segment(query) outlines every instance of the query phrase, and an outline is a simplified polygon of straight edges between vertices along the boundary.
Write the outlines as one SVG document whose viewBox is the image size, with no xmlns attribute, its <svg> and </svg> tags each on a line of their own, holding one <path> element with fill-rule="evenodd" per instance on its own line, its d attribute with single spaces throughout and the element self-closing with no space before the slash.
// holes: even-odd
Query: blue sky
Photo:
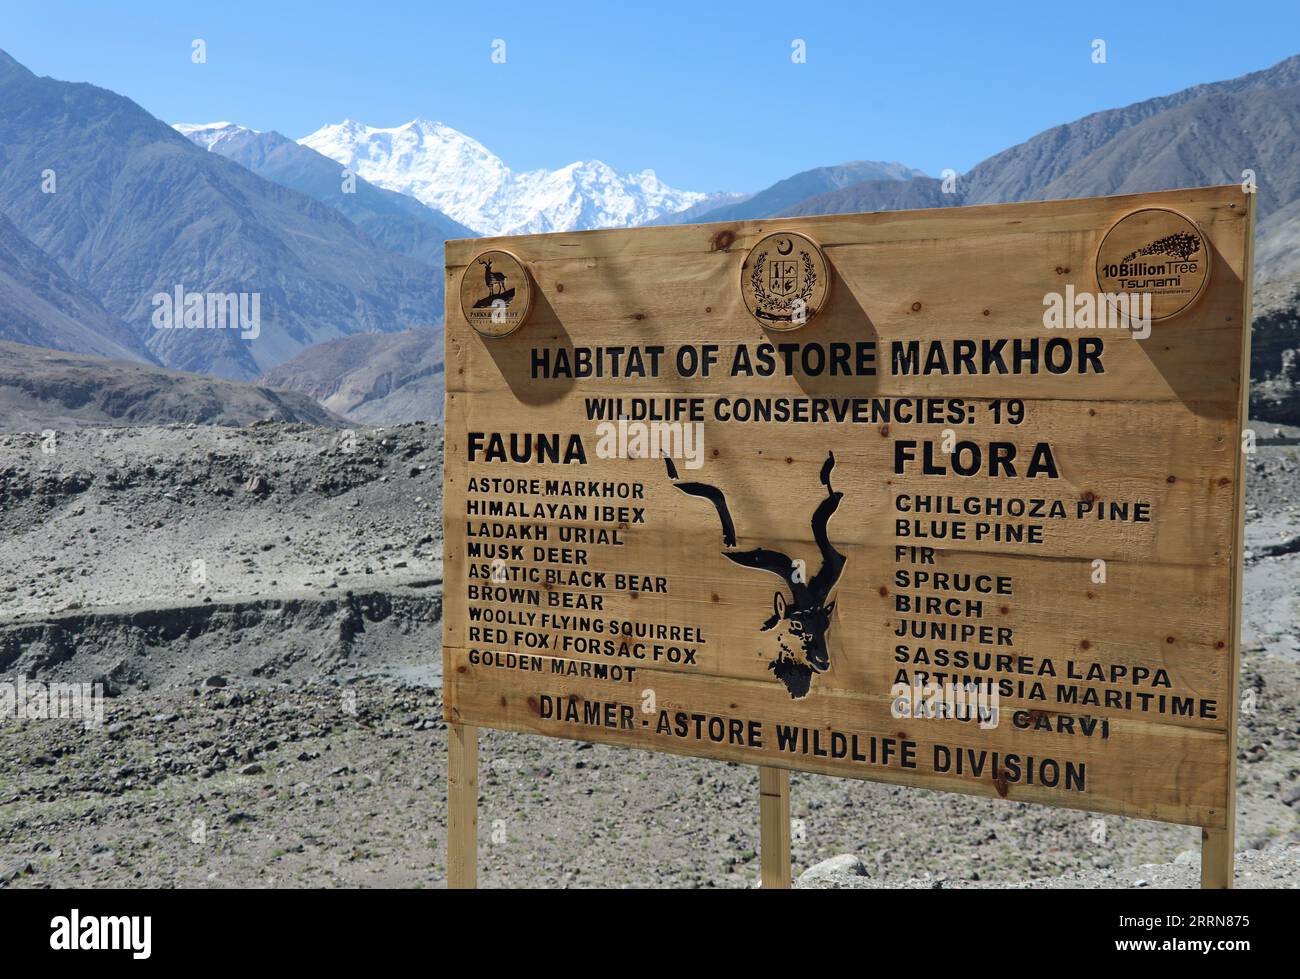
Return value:
<svg viewBox="0 0 1300 979">
<path fill-rule="evenodd" d="M 504 3 L 456 2 L 203 2 L 4 0 L 0 5 L 0 47 L 39 74 L 98 84 L 129 96 L 165 121 L 233 121 L 298 137 L 344 117 L 386 127 L 420 116 L 440 120 L 475 137 L 519 171 L 597 157 L 620 169 L 654 168 L 671 185 L 694 190 L 753 190 L 808 167 L 859 159 L 898 160 L 936 175 L 947 166 L 959 171 L 1043 129 L 1096 111 L 1263 68 L 1300 51 L 1300 2 L 1075 3 L 1056 0 L 963 3 L 708 2 Z M 191 63 L 191 41 L 206 40 L 207 64 Z M 1106 41 L 1106 64 L 1092 63 L 1093 39 Z M 806 42 L 806 64 L 790 60 L 794 39 Z M 505 64 L 491 62 L 493 40 L 505 40 Z"/>
</svg>

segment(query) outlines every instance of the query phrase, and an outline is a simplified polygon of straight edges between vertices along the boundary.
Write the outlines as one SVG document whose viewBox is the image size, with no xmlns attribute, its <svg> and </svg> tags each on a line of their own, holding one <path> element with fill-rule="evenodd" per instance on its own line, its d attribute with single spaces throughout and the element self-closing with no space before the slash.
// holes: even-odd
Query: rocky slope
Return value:
<svg viewBox="0 0 1300 979">
<path fill-rule="evenodd" d="M 1217 135 L 1231 133 L 1237 128 L 1226 112 L 1254 104 L 1266 109 L 1275 94 L 1300 85 L 1300 54 L 1268 68 L 1232 79 L 1207 83 L 1115 109 L 1102 111 L 1048 130 L 977 165 L 966 175 L 964 192 L 971 203 L 986 203 L 1044 198 L 1048 187 L 1055 188 L 1050 196 L 1078 196 L 1068 189 L 1084 179 L 1115 188 L 1127 184 L 1129 190 L 1154 190 L 1169 186 L 1192 186 L 1196 183 L 1162 184 L 1159 179 L 1182 180 L 1170 166 L 1182 155 L 1181 166 L 1225 173 L 1230 183 L 1241 180 L 1241 171 L 1258 158 L 1245 154 L 1220 159 Z M 1151 136 L 1165 130 L 1165 120 L 1179 117 L 1197 126 L 1207 122 L 1212 129 L 1204 135 L 1212 141 L 1202 150 L 1196 149 L 1199 132 L 1175 133 L 1177 153 L 1165 153 L 1163 143 L 1149 143 L 1142 174 L 1126 174 L 1114 149 L 1141 131 Z M 1295 139 L 1288 127 L 1272 133 L 1252 126 L 1242 136 L 1242 149 L 1258 140 L 1278 169 L 1257 167 L 1262 195 L 1294 183 L 1297 160 L 1286 158 L 1285 147 Z M 1194 112 L 1181 116 L 1168 116 L 1150 129 L 1140 129 L 1164 114 L 1199 103 Z M 1088 173 L 1096 165 L 1098 174 Z M 1237 99 L 1245 94 L 1256 98 Z M 1275 149 L 1267 144 L 1276 139 Z"/>
<path fill-rule="evenodd" d="M 434 323 L 441 317 L 442 276 L 428 266 L 381 248 L 339 212 L 303 194 L 268 181 L 217 154 L 204 151 L 128 99 L 95 86 L 38 77 L 0 51 L 0 212 L 115 316 L 126 322 L 165 366 L 248 380 L 313 343 L 366 330 L 397 330 Z M 256 339 L 243 339 L 236 329 L 155 329 L 156 295 L 172 296 L 178 287 L 188 294 L 240 294 L 259 297 L 260 319 Z M 42 193 L 40 174 L 53 170 L 57 192 Z"/>
<path fill-rule="evenodd" d="M 1182 852 L 1170 863 L 1148 863 L 1128 868 L 1073 871 L 1060 876 L 1032 879 L 1015 883 L 1016 889 L 1107 889 L 1111 888 L 1194 889 L 1200 886 L 1200 851 L 1192 848 Z M 799 889 L 988 888 L 1006 887 L 1001 883 L 954 879 L 941 872 L 918 877 L 884 879 L 873 877 L 866 863 L 853 854 L 844 854 L 813 865 L 794 882 Z M 1277 889 L 1294 890 L 1300 887 L 1300 845 L 1280 844 L 1264 850 L 1246 850 L 1237 855 L 1233 886 L 1238 889 Z"/>
<path fill-rule="evenodd" d="M 0 435 L 0 501 L 4 511 L 0 518 L 0 616 L 22 621 L 63 612 L 184 605 L 312 593 L 327 597 L 352 589 L 373 589 L 377 580 L 393 583 L 426 582 L 441 576 L 441 432 L 426 425 L 387 430 L 338 430 L 294 424 L 268 423 L 234 430 L 194 425 L 62 432 L 49 452 L 41 435 Z"/>
<path fill-rule="evenodd" d="M 317 345 L 267 372 L 260 382 L 273 388 L 304 394 L 321 402 L 327 408 L 360 424 L 398 424 L 417 421 L 441 421 L 445 395 L 442 328 L 387 334 L 365 334 Z"/>
<path fill-rule="evenodd" d="M 157 364 L 156 360 L 143 343 L 121 320 L 108 313 L 92 295 L 79 285 L 0 213 L 0 339 L 78 353 Z"/>
<path fill-rule="evenodd" d="M 378 644 L 362 655 L 320 656 L 320 679 L 306 683 L 288 673 L 246 678 L 206 669 L 188 684 L 134 688 L 106 701 L 102 726 L 27 722 L 0 737 L 0 874 L 13 886 L 440 886 L 446 881 L 446 732 L 437 688 L 367 674 L 384 652 Z M 483 730 L 480 734 L 480 884 L 487 887 L 754 887 L 759 878 L 756 768 Z M 793 871 L 798 875 L 837 854 L 852 853 L 863 869 L 840 879 L 802 880 L 800 886 L 1049 886 L 1108 887 L 1193 886 L 1199 831 L 1190 828 L 795 773 L 792 777 Z M 1238 884 L 1288 887 L 1295 884 L 1295 809 L 1281 800 L 1295 795 L 1295 755 L 1269 730 L 1271 764 L 1242 762 L 1240 850 Z"/>
<path fill-rule="evenodd" d="M 35 432 L 93 427 L 179 423 L 236 426 L 262 421 L 296 422 L 329 427 L 345 427 L 349 422 L 323 408 L 309 396 L 294 392 L 283 392 L 209 376 L 167 370 L 147 364 L 68 353 L 14 343 L 0 342 L 0 431 Z"/>
<path fill-rule="evenodd" d="M 1259 218 L 1264 219 L 1300 198 L 1300 59 L 1299 54 L 1268 69 L 1238 78 L 1196 86 L 1173 94 L 1098 113 L 1048 130 L 985 160 L 958 178 L 949 196 L 954 204 L 976 204 L 1110 195 L 1239 182 L 1252 170 L 1257 183 Z M 816 214 L 897 209 L 899 190 L 879 181 L 866 181 L 791 203 L 784 214 Z"/>
</svg>

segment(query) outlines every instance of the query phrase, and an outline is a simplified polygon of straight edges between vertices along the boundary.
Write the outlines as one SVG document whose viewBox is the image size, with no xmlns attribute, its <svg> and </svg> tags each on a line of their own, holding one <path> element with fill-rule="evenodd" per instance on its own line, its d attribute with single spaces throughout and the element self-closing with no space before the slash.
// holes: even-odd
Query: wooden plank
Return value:
<svg viewBox="0 0 1300 979">
<path fill-rule="evenodd" d="M 1236 364 L 1241 284 L 1232 273 L 1243 261 L 1242 226 L 1248 221 L 1240 188 L 1211 188 L 1201 191 L 1081 201 L 791 220 L 787 226 L 817 236 L 834 257 L 838 298 L 816 324 L 817 338 L 826 342 L 877 338 L 883 345 L 895 339 L 968 337 L 973 329 L 992 338 L 1021 336 L 1027 310 L 1041 315 L 1044 288 L 1080 281 L 1112 219 L 1154 199 L 1183 209 L 1213 233 L 1223 259 L 1192 316 L 1174 321 L 1182 343 L 1152 346 L 1150 356 L 1120 362 L 1093 389 L 1099 397 L 1185 398 L 1185 384 L 1193 381 L 1201 397 L 1235 406 L 1239 380 L 1223 366 Z M 729 351 L 739 338 L 789 343 L 808 339 L 798 334 L 768 337 L 745 313 L 737 285 L 748 241 L 768 230 L 768 222 L 737 224 L 731 248 L 717 250 L 718 225 L 508 239 L 510 246 L 527 255 L 546 301 L 534 314 L 527 331 L 487 345 L 476 337 L 447 333 L 447 385 L 450 392 L 492 375 L 492 366 L 519 388 L 526 384 L 526 355 L 539 336 L 580 346 L 594 333 L 606 336 L 614 329 L 622 342 L 680 344 L 718 337 Z M 947 377 L 944 393 L 971 396 L 991 391 L 1033 398 L 1068 387 L 1071 380 L 1038 374 L 999 379 Z M 933 393 L 933 383 L 924 378 L 879 376 L 882 394 Z M 584 389 L 638 391 L 651 382 L 637 378 L 583 383 Z M 457 242 L 448 244 L 449 269 L 458 253 L 489 247 L 485 242 Z M 989 267 L 990 237 L 998 240 L 998 265 Z M 863 331 L 864 311 L 870 309 L 869 330 Z M 823 377 L 820 390 L 835 390 Z M 980 212 L 1005 210 L 1003 217 Z"/>
<path fill-rule="evenodd" d="M 567 660 L 556 673 L 551 658 L 544 658 L 539 670 L 481 665 L 469 649 L 443 648 L 449 719 L 528 733 L 929 788 L 938 790 L 1219 828 L 1225 824 L 1226 788 L 1221 774 L 1228 763 L 1224 733 L 1130 719 L 1110 721 L 1108 737 L 1059 734 L 1055 728 L 1057 713 L 1043 712 L 1049 729 L 1004 717 L 995 729 L 981 730 L 976 721 L 930 718 L 895 719 L 888 694 L 825 692 L 794 705 L 780 683 L 695 676 L 643 667 L 630 677 L 567 675 Z"/>
<path fill-rule="evenodd" d="M 1231 632 L 1228 699 L 1229 705 L 1227 739 L 1228 764 L 1224 776 L 1226 781 L 1225 826 L 1220 829 L 1204 828 L 1201 859 L 1201 884 L 1203 888 L 1232 888 L 1235 874 L 1236 775 L 1240 693 L 1240 647 L 1245 538 L 1245 494 L 1240 494 L 1235 506 L 1231 611 Z M 1246 241 L 1243 280 L 1248 285 L 1253 283 L 1254 253 L 1254 236 L 1250 235 Z M 1246 329 L 1241 348 L 1239 373 L 1245 378 L 1249 374 L 1251 331 Z M 1246 287 L 1242 292 L 1242 323 L 1253 323 L 1253 290 Z M 1245 486 L 1247 456 L 1244 443 L 1237 454 L 1237 482 Z M 1238 419 L 1242 426 L 1248 417 L 1249 387 L 1243 384 Z M 1253 193 L 1248 196 L 1248 226 L 1253 227 L 1257 200 Z"/>
<path fill-rule="evenodd" d="M 790 807 L 789 771 L 760 765 L 760 858 L 762 887 L 773 889 L 790 889 L 792 884 Z"/>
<path fill-rule="evenodd" d="M 694 597 L 603 595 L 603 613 L 544 608 L 542 595 L 593 600 L 591 590 L 501 585 L 507 596 L 531 591 L 542 605 L 507 613 L 494 590 L 472 602 L 449 603 L 443 641 L 449 646 L 488 648 L 524 656 L 557 653 L 566 658 L 578 658 L 589 642 L 615 642 L 620 648 L 592 658 L 633 668 L 650 666 L 687 675 L 777 683 L 753 634 L 770 609 L 774 587 L 762 581 L 733 582 L 719 569 L 716 576 L 682 576 Z M 1111 563 L 1106 586 L 1091 585 L 1087 560 L 1062 565 L 1079 584 L 1068 588 L 1053 581 L 1027 582 L 1030 558 L 999 563 L 1009 577 L 1027 583 L 1011 597 L 985 597 L 996 620 L 1032 649 L 1053 644 L 1076 663 L 1100 663 L 1105 670 L 1141 660 L 1168 674 L 1170 691 L 1215 703 L 1214 716 L 1157 714 L 1155 722 L 1226 732 L 1229 677 L 1223 669 L 1223 647 L 1231 638 L 1223 628 L 1209 628 L 1204 617 L 1215 602 L 1210 590 L 1215 576 L 1200 570 L 1150 568 L 1137 563 Z M 882 570 L 847 583 L 836 610 L 838 634 L 831 641 L 832 665 L 822 678 L 822 689 L 835 692 L 871 689 L 887 691 L 903 669 L 915 674 L 945 670 L 932 654 L 933 666 L 921 661 L 919 649 L 949 649 L 948 642 L 910 642 L 915 651 L 901 662 L 895 650 L 905 640 L 895 635 L 899 620 L 892 607 L 895 585 L 890 555 L 881 555 Z M 646 661 L 622 650 L 620 637 L 610 637 L 608 621 L 697 621 L 703 616 L 711 622 L 702 642 L 688 644 L 696 651 L 694 662 Z M 1166 589 L 1171 594 L 1196 593 L 1196 599 L 1175 601 L 1159 621 L 1150 616 L 1146 588 Z M 978 572 L 982 555 L 938 555 L 938 568 Z M 1004 706 L 1052 711 L 1062 707 L 1008 692 L 1000 698 Z M 1127 709 L 1100 701 L 1086 711 L 1098 717 L 1127 717 Z M 1001 678 L 1002 670 L 971 667 L 960 672 Z M 1078 597 L 1068 612 L 1058 611 L 1063 598 Z M 523 626 L 518 615 L 534 614 L 541 621 Z M 1096 689 L 1098 685 L 1079 682 L 1080 689 Z"/>
<path fill-rule="evenodd" d="M 472 889 L 477 887 L 478 762 L 477 727 L 459 723 L 449 723 L 448 728 L 448 823 L 447 846 L 448 887 L 455 889 Z"/>
<path fill-rule="evenodd" d="M 1023 478 L 1014 497 L 1061 502 L 1076 512 L 1080 504 L 1139 501 L 1189 514 L 1189 519 L 1157 529 L 1153 523 L 1131 525 L 1132 532 L 1116 540 L 1098 539 L 1093 521 L 1056 521 L 1052 552 L 1061 556 L 1114 557 L 1126 554 L 1148 563 L 1228 565 L 1232 514 L 1238 483 L 1232 474 L 1241 439 L 1234 415 L 1216 418 L 1195 415 L 1180 405 L 1123 405 L 1032 400 L 1023 402 L 1029 419 L 1013 434 L 1023 445 L 1050 444 L 1059 463 L 1059 479 Z M 773 433 L 744 426 L 701 424 L 702 459 L 690 477 L 707 481 L 721 469 L 731 480 L 739 534 L 761 530 L 765 539 L 792 541 L 808 537 L 807 513 L 782 504 L 768 489 L 773 480 L 815 493 L 828 445 L 835 448 L 837 476 L 856 491 L 846 491 L 840 514 L 846 544 L 877 540 L 894 520 L 909 515 L 877 501 L 911 493 L 933 499 L 984 497 L 1006 490 L 1007 477 L 989 475 L 986 461 L 975 474 L 957 478 L 941 447 L 946 430 L 970 445 L 965 425 L 907 425 L 907 444 L 915 443 L 898 474 L 899 425 L 863 426 L 830 423 L 797 428 L 787 445 L 773 445 Z M 582 478 L 630 482 L 643 494 L 647 508 L 671 530 L 688 521 L 701 531 L 711 523 L 711 511 L 675 490 L 660 458 L 597 458 L 592 451 L 579 474 Z M 448 394 L 447 453 L 465 454 L 468 440 L 454 432 L 497 432 L 519 419 L 508 406 L 472 395 Z M 541 433 L 572 426 L 583 406 L 567 399 L 562 404 L 529 407 L 528 424 Z M 470 494 L 466 485 L 450 480 L 447 491 L 457 504 L 514 496 L 517 502 L 532 503 L 531 494 L 504 494 L 491 489 Z M 483 477 L 525 479 L 539 476 L 536 466 L 504 461 L 478 472 Z M 1033 554 L 1042 549 L 1022 542 L 988 540 L 963 542 L 963 550 L 979 544 L 988 552 Z M 950 479 L 938 480 L 923 472 L 925 443 L 933 443 L 933 460 L 949 469 Z M 602 429 L 583 419 L 576 429 L 597 444 Z M 530 509 L 528 516 L 503 515 L 497 519 L 527 523 L 536 519 Z M 1153 446 L 1148 434 L 1154 427 L 1167 438 Z M 1195 444 L 1203 450 L 1190 458 L 1178 447 Z M 582 522 L 562 516 L 547 518 L 554 524 Z M 1021 458 L 1019 472 L 1024 473 L 1029 460 Z M 549 479 L 576 474 L 547 473 Z"/>
<path fill-rule="evenodd" d="M 1241 460 L 1253 203 L 1235 186 L 1114 198 L 448 242 L 448 297 L 482 250 L 504 247 L 528 264 L 537 297 L 528 322 L 505 338 L 480 337 L 448 299 L 444 519 L 446 712 L 450 721 L 1227 829 L 1231 822 L 1244 468 Z M 1127 214 L 1164 208 L 1204 236 L 1196 254 L 1213 258 L 1208 282 L 1182 292 L 1161 278 L 1162 309 L 1187 306 L 1139 340 L 1122 329 L 1050 330 L 1042 318 L 1057 294 L 1094 291 L 1102 241 Z M 739 291 L 752 244 L 779 230 L 808 234 L 825 252 L 831 297 L 805 327 L 775 333 L 748 312 Z M 1003 713 L 998 725 L 900 715 L 897 683 L 991 684 Z M 672 471 L 652 448 L 628 451 L 602 422 L 643 412 L 690 425 L 699 453 L 672 446 Z M 911 745 L 908 767 L 777 746 L 783 725 L 815 738 Z M 675 734 L 678 715 L 706 718 L 702 733 Z M 1082 778 L 1043 782 L 1044 760 Z M 988 593 L 957 585 L 978 580 L 1008 584 Z M 993 755 L 1024 767 L 991 773 Z M 818 580 L 829 549 L 842 564 Z M 735 723 L 762 743 L 731 740 Z M 1011 448 L 1016 466 L 986 464 Z"/>
</svg>

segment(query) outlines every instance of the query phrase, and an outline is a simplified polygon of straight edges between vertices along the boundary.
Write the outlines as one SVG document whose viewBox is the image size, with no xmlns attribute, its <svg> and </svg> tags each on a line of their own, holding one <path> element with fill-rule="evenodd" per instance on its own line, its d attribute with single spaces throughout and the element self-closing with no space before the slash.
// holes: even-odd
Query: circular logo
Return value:
<svg viewBox="0 0 1300 979">
<path fill-rule="evenodd" d="M 1199 298 L 1209 280 L 1210 254 L 1206 238 L 1195 222 L 1180 213 L 1164 208 L 1145 208 L 1128 214 L 1111 227 L 1099 246 L 1096 259 L 1097 285 L 1111 306 L 1121 309 L 1148 309 L 1152 321 L 1167 319 L 1183 311 Z"/>
<path fill-rule="evenodd" d="M 467 321 L 481 336 L 497 338 L 511 334 L 521 326 L 530 312 L 533 298 L 533 287 L 530 275 L 521 260 L 511 253 L 503 250 L 490 250 L 481 253 L 471 260 L 461 277 L 460 298 L 462 311 Z"/>
<path fill-rule="evenodd" d="M 797 329 L 811 321 L 826 304 L 830 289 L 830 270 L 824 254 L 815 241 L 798 232 L 780 232 L 763 237 L 750 251 L 741 269 L 741 290 L 747 308 L 761 324 L 771 330 L 786 331 Z"/>
</svg>

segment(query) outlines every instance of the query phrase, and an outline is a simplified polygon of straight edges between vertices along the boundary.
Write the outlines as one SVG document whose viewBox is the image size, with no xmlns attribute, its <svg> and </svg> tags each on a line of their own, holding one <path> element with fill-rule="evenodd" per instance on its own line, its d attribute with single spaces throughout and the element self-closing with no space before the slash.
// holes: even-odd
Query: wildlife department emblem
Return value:
<svg viewBox="0 0 1300 979">
<path fill-rule="evenodd" d="M 534 289 L 529 274 L 521 260 L 511 253 L 503 250 L 490 250 L 479 254 L 467 266 L 461 278 L 460 297 L 462 312 L 475 331 L 486 337 L 499 338 L 513 333 L 526 319 L 531 309 Z"/>
<path fill-rule="evenodd" d="M 819 246 L 805 235 L 794 232 L 782 232 L 764 237 L 751 250 L 742 268 L 741 289 L 747 308 L 761 324 L 772 330 L 785 331 L 797 329 L 810 321 L 824 306 L 829 296 L 830 276 L 828 264 Z"/>
<path fill-rule="evenodd" d="M 1145 208 L 1128 214 L 1113 225 L 1103 238 L 1096 256 L 1096 274 L 1099 293 L 1108 294 L 1151 294 L 1151 320 L 1156 321 L 1170 318 L 1192 305 L 1202 294 L 1209 280 L 1211 259 L 1205 236 L 1194 221 L 1180 213 L 1164 208 Z"/>
</svg>

